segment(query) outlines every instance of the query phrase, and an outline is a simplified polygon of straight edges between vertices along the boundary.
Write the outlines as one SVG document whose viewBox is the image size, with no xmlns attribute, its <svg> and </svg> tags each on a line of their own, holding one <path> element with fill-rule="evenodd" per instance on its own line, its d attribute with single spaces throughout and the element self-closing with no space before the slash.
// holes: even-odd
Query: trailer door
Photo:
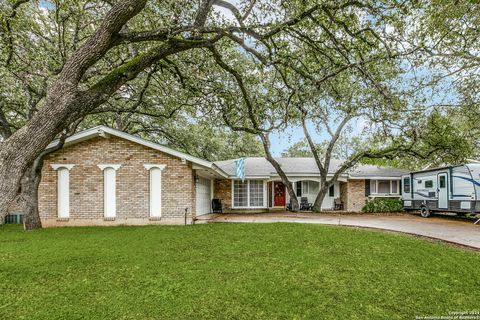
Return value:
<svg viewBox="0 0 480 320">
<path fill-rule="evenodd" d="M 445 173 L 442 173 L 438 174 L 438 190 L 437 188 L 438 194 L 438 208 L 441 209 L 448 209 L 448 197 L 447 178 L 447 174 Z"/>
</svg>

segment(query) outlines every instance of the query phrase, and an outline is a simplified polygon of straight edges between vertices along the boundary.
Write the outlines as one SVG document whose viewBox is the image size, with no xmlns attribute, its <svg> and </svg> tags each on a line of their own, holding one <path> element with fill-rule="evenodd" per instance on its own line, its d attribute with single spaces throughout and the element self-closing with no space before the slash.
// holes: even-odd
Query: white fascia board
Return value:
<svg viewBox="0 0 480 320">
<path fill-rule="evenodd" d="M 348 180 L 401 180 L 401 177 L 399 176 L 392 176 L 388 177 L 388 176 L 383 177 L 377 176 L 356 176 L 354 177 L 348 177 Z"/>
<path fill-rule="evenodd" d="M 221 175 L 222 177 L 227 178 L 230 176 L 222 169 L 213 163 L 212 164 L 211 169 L 215 171 L 217 173 Z"/>
<path fill-rule="evenodd" d="M 245 176 L 245 180 L 267 180 L 271 178 L 268 176 Z M 234 180 L 242 180 L 239 177 L 235 176 L 230 176 L 229 179 Z"/>
<path fill-rule="evenodd" d="M 317 173 L 292 173 L 286 172 L 284 173 L 288 176 L 286 177 L 306 177 L 319 178 L 321 174 Z M 275 177 L 279 176 L 278 175 L 276 172 L 272 172 L 270 176 Z M 348 177 L 348 174 L 341 174 L 340 177 Z M 328 175 L 327 173 L 327 178 L 329 177 L 333 177 L 333 174 L 329 173 Z"/>
<path fill-rule="evenodd" d="M 64 147 L 87 140 L 96 136 L 99 136 L 99 131 L 102 127 L 103 126 L 98 126 L 83 131 L 74 135 L 73 135 L 65 140 Z M 48 145 L 46 149 L 47 151 L 57 146 L 59 142 L 59 139 L 56 139 Z"/>
<path fill-rule="evenodd" d="M 214 165 L 211 167 L 207 167 L 199 165 L 195 165 L 195 163 L 192 167 L 192 169 L 197 170 L 204 170 L 208 172 L 216 177 L 226 178 L 230 178 L 229 177 L 225 172 Z"/>
</svg>

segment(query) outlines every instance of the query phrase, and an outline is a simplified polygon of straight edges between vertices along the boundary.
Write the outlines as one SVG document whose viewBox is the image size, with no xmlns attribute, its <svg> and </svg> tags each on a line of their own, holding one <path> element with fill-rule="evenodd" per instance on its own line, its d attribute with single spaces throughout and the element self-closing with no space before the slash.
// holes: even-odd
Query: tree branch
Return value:
<svg viewBox="0 0 480 320">
<path fill-rule="evenodd" d="M 68 59 L 59 75 L 57 83 L 66 83 L 70 85 L 74 85 L 78 84 L 86 70 L 105 55 L 106 52 L 116 43 L 118 34 L 122 28 L 129 20 L 140 12 L 146 4 L 146 0 L 120 0 L 114 4 L 110 11 L 109 11 L 96 31 L 81 47 L 74 52 L 70 59 Z"/>
</svg>

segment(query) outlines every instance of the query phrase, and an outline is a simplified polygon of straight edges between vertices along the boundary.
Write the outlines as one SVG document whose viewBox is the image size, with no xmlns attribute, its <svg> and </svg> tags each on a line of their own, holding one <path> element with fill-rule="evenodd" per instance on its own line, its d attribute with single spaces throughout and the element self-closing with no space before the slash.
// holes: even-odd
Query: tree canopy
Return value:
<svg viewBox="0 0 480 320">
<path fill-rule="evenodd" d="M 245 0 L 230 2 L 221 0 L 171 1 L 121 0 L 113 2 L 100 0 L 57 1 L 0 0 L 0 136 L 0 214 L 14 197 L 22 176 L 51 141 L 72 127 L 106 123 L 130 132 L 146 135 L 201 156 L 212 159 L 260 151 L 253 134 L 262 142 L 264 154 L 275 167 L 275 161 L 270 152 L 270 133 L 294 125 L 315 124 L 315 130 L 326 131 L 331 136 L 324 151 L 317 148 L 322 141 L 309 141 L 309 130 L 304 131 L 312 152 L 321 151 L 324 166 L 346 128 L 353 127 L 364 150 L 352 149 L 350 165 L 366 158 L 378 158 L 400 164 L 402 153 L 420 159 L 415 165 L 460 161 L 478 155 L 478 109 L 478 4 L 434 0 L 422 2 L 381 0 L 346 1 L 315 1 Z M 228 149 L 219 147 L 226 141 L 235 147 Z M 361 130 L 355 125 L 360 122 L 368 124 Z M 199 133 L 209 138 L 195 140 Z"/>
</svg>

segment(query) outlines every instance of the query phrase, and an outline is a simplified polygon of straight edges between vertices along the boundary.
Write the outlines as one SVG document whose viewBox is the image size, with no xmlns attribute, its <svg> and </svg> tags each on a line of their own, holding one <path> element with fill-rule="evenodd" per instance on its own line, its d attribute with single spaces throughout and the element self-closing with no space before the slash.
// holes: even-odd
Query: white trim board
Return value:
<svg viewBox="0 0 480 320">
<path fill-rule="evenodd" d="M 53 170 L 57 170 L 63 168 L 68 169 L 66 170 L 70 170 L 76 165 L 72 164 L 51 164 L 51 166 Z"/>
<path fill-rule="evenodd" d="M 163 165 L 144 165 L 145 169 L 149 171 L 149 214 L 150 218 L 162 218 L 162 171 L 167 166 Z"/>
<path fill-rule="evenodd" d="M 97 165 L 102 171 L 106 169 L 107 168 L 111 168 L 115 170 L 116 172 L 119 168 L 120 170 L 121 165 L 119 164 L 101 164 Z"/>
<path fill-rule="evenodd" d="M 157 168 L 161 170 L 162 172 L 166 167 L 166 165 L 164 164 L 144 164 L 144 168 L 148 171 L 152 169 L 153 168 Z"/>
</svg>

